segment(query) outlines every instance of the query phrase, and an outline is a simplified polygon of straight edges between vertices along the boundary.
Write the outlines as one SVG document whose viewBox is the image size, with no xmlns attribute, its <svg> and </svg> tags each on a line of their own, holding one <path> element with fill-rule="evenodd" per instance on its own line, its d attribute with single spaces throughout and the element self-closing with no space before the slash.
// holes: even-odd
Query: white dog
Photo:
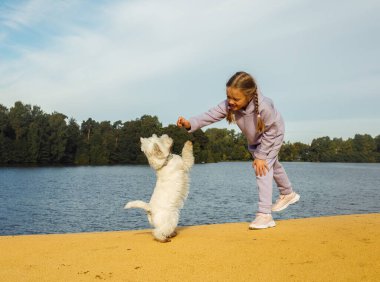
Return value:
<svg viewBox="0 0 380 282">
<path fill-rule="evenodd" d="M 155 188 L 152 195 L 149 204 L 142 201 L 131 201 L 126 204 L 124 208 L 139 208 L 144 209 L 147 213 L 150 224 L 155 228 L 153 232 L 154 238 L 161 242 L 168 242 L 170 238 L 176 236 L 175 229 L 178 223 L 180 211 L 188 194 L 189 186 L 189 178 L 188 174 L 190 169 L 194 164 L 193 147 L 191 142 L 187 141 L 184 146 L 182 152 L 182 159 L 179 155 L 171 154 L 171 148 L 173 144 L 173 140 L 166 134 L 158 138 L 155 134 L 149 138 L 140 138 L 141 144 L 141 149 L 146 156 L 150 165 L 156 172 L 157 179 Z"/>
</svg>

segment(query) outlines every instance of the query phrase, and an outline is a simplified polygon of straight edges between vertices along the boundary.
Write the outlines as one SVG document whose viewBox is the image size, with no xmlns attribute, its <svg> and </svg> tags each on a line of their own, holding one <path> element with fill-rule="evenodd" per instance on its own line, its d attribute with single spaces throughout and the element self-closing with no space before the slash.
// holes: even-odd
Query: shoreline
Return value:
<svg viewBox="0 0 380 282">
<path fill-rule="evenodd" d="M 72 163 L 62 164 L 59 163 L 55 164 L 34 164 L 22 163 L 20 164 L 0 164 L 0 168 L 59 168 L 74 167 L 72 168 L 81 167 L 104 167 L 127 166 L 149 166 L 149 163 L 129 163 L 107 164 L 76 164 Z M 323 164 L 372 164 L 377 165 L 375 164 L 380 164 L 380 161 L 376 162 L 350 162 L 316 161 L 287 160 L 285 161 L 279 160 L 283 163 L 307 163 L 314 164 L 312 163 Z M 252 160 L 224 160 L 226 161 L 212 162 L 205 162 L 193 163 L 199 165 L 208 164 L 227 163 L 248 162 L 252 162 Z"/>
<path fill-rule="evenodd" d="M 152 229 L 142 228 L 136 229 L 130 229 L 110 230 L 90 231 L 70 232 L 61 233 L 63 232 L 51 233 L 40 233 L 6 234 L 0 234 L 0 239 L 3 237 L 9 237 L 32 236 L 42 236 L 65 235 L 89 234 L 104 234 L 118 232 L 136 232 L 140 231 L 151 232 Z M 307 217 L 300 217 L 292 218 L 278 219 L 274 218 L 275 222 L 281 222 L 293 220 L 302 220 L 318 218 L 322 219 L 323 218 L 346 216 L 374 215 L 380 214 L 375 212 L 362 212 L 364 213 L 344 214 L 326 215 Z M 185 225 L 177 226 L 178 230 L 194 227 L 210 226 L 217 225 L 240 224 L 245 224 L 248 226 L 249 222 L 241 221 L 237 221 L 235 222 L 209 223 L 204 224 L 190 225 Z"/>
<path fill-rule="evenodd" d="M 150 229 L 119 231 L 55 234 L 19 235 L 0 236 L 0 281 L 95 281 L 99 280 L 122 281 L 258 281 L 380 281 L 380 213 L 371 213 L 282 220 L 276 220 L 277 226 L 266 230 L 248 230 L 247 222 L 216 224 L 178 227 L 178 236 L 168 243 L 155 242 Z"/>
</svg>

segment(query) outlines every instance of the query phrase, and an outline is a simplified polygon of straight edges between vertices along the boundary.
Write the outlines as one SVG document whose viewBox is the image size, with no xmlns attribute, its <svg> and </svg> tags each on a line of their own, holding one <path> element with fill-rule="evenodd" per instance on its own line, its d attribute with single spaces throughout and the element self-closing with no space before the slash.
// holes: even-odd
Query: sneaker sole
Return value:
<svg viewBox="0 0 380 282">
<path fill-rule="evenodd" d="M 278 209 L 272 209 L 272 211 L 277 212 L 281 211 L 285 209 L 290 205 L 295 203 L 299 201 L 300 197 L 300 195 L 299 194 L 295 194 L 297 195 L 290 201 L 285 205 L 282 207 Z"/>
<path fill-rule="evenodd" d="M 274 221 L 271 222 L 267 225 L 261 225 L 253 226 L 249 226 L 249 229 L 252 230 L 258 230 L 270 228 L 275 227 L 276 225 Z"/>
</svg>

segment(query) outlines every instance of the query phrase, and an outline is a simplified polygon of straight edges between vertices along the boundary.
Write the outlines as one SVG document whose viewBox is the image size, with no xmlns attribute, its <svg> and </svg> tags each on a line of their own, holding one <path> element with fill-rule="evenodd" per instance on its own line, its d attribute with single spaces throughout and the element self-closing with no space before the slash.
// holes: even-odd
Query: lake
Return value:
<svg viewBox="0 0 380 282">
<path fill-rule="evenodd" d="M 127 166 L 9 168 L 0 168 L 0 235 L 85 232 L 142 229 L 150 228 L 145 213 L 141 210 L 123 210 L 126 202 L 137 199 L 149 201 L 156 180 L 154 171 L 148 166 Z M 302 196 L 300 202 L 279 213 L 274 213 L 274 219 L 285 219 L 361 213 L 380 213 L 380 164 L 324 163 L 310 163 L 284 162 L 283 164 L 296 192 Z M 256 212 L 258 199 L 256 183 L 251 162 L 228 162 L 211 164 L 196 164 L 191 171 L 191 183 L 189 196 L 181 213 L 180 226 L 233 222 L 247 222 L 252 220 Z M 278 197 L 278 189 L 274 186 L 273 201 Z"/>
</svg>

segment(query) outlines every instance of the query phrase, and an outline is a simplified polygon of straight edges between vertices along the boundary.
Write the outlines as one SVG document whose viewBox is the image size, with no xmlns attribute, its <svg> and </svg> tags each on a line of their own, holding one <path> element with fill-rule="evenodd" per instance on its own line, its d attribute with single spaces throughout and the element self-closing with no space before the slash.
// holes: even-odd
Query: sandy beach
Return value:
<svg viewBox="0 0 380 282">
<path fill-rule="evenodd" d="M 248 223 L 235 223 L 182 227 L 178 227 L 178 236 L 168 243 L 159 243 L 153 240 L 150 230 L 123 231 L 95 233 L 39 235 L 11 236 L 0 236 L 0 281 L 97 281 L 101 280 L 118 281 L 380 281 L 380 214 L 363 214 L 277 221 L 277 227 L 258 231 L 248 230 Z"/>
</svg>

